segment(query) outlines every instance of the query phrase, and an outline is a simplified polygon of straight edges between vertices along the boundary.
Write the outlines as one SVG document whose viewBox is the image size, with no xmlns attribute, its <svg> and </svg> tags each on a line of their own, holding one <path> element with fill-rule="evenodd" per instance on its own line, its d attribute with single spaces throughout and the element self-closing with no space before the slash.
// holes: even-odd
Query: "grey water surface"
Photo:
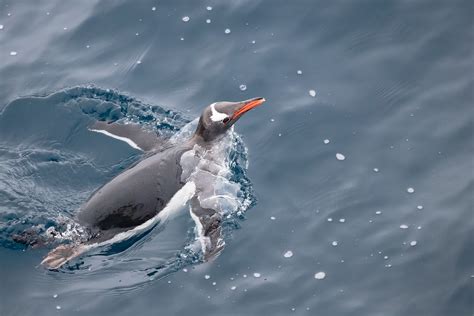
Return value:
<svg viewBox="0 0 474 316">
<path fill-rule="evenodd" d="M 263 0 L 145 1 L 0 0 L 0 315 L 387 315 L 474 315 L 473 116 L 473 78 L 474 2 L 468 0 L 370 1 Z M 53 216 L 70 216 L 100 186 L 139 158 L 136 152 L 122 143 L 86 132 L 91 118 L 116 119 L 126 116 L 172 134 L 198 116 L 205 106 L 218 100 L 241 100 L 264 96 L 268 101 L 242 118 L 234 129 L 241 137 L 248 167 L 243 176 L 252 204 L 227 236 L 224 252 L 212 263 L 182 262 L 168 266 L 163 261 L 185 245 L 190 223 L 184 214 L 132 247 L 141 255 L 119 254 L 94 257 L 91 267 L 102 267 L 88 272 L 88 264 L 55 272 L 47 271 L 38 264 L 49 249 L 23 249 L 8 238 L 31 224 L 51 224 Z M 161 273 L 145 278 L 130 271 L 144 271 L 152 265 Z"/>
</svg>

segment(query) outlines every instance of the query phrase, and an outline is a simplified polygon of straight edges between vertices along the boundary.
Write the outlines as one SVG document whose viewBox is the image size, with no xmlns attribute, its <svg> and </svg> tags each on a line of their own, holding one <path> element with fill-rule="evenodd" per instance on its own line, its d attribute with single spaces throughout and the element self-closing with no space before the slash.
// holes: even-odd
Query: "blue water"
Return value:
<svg viewBox="0 0 474 316">
<path fill-rule="evenodd" d="M 228 1 L 36 1 L 0 1 L 0 131 L 0 315 L 317 315 L 472 315 L 474 311 L 473 120 L 473 1 Z M 267 103 L 247 114 L 235 126 L 235 140 L 228 158 L 232 163 L 232 181 L 241 186 L 239 201 L 245 201 L 245 210 L 231 215 L 226 223 L 226 248 L 215 261 L 204 263 L 186 248 L 193 236 L 193 223 L 185 212 L 121 251 L 91 255 L 55 273 L 38 266 L 48 248 L 25 248 L 11 241 L 12 235 L 30 227 L 58 225 L 61 219 L 70 218 L 92 192 L 140 158 L 140 153 L 125 144 L 86 130 L 93 119 L 134 121 L 150 128 L 166 138 L 178 134 L 210 103 L 220 100 L 239 100 L 265 96 Z"/>
</svg>

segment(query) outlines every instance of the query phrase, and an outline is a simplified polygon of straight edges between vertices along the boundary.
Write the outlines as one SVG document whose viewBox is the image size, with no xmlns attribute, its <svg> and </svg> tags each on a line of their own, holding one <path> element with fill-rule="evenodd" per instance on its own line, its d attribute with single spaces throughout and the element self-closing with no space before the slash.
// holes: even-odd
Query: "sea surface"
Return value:
<svg viewBox="0 0 474 316">
<path fill-rule="evenodd" d="M 263 0 L 209 1 L 160 0 L 144 1 L 0 0 L 0 315 L 312 315 L 457 316 L 474 314 L 474 143 L 473 138 L 474 2 L 468 0 L 370 1 Z M 119 141 L 87 130 L 93 120 L 135 122 L 171 141 L 185 141 L 204 107 L 219 100 L 239 101 L 254 97 L 266 97 L 266 104 L 246 114 L 224 140 L 219 171 L 226 176 L 215 179 L 214 195 L 223 197 L 225 249 L 217 259 L 206 263 L 192 246 L 195 241 L 194 224 L 185 206 L 177 208 L 174 216 L 135 240 L 80 257 L 57 271 L 48 271 L 38 264 L 52 247 L 25 247 L 13 241 L 12 236 L 32 229 L 40 234 L 51 227 L 63 231 L 66 240 L 78 237 L 73 220 L 76 211 L 94 191 L 142 157 L 142 153 Z"/>
</svg>

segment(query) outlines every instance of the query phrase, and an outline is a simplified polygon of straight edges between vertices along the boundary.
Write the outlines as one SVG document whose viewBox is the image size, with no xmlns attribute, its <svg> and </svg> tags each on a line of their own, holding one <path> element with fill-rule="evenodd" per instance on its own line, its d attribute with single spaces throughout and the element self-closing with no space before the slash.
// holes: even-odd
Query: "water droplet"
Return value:
<svg viewBox="0 0 474 316">
<path fill-rule="evenodd" d="M 15 51 L 11 51 L 10 54 L 10 56 L 16 56 L 18 53 Z"/>
<path fill-rule="evenodd" d="M 344 159 L 345 161 L 345 157 L 344 155 L 340 153 L 336 153 L 336 156 L 337 160 L 343 161 Z"/>
<path fill-rule="evenodd" d="M 256 273 L 253 274 L 255 278 L 260 278 L 261 276 L 261 274 L 256 272 Z"/>
<path fill-rule="evenodd" d="M 410 247 L 411 245 L 412 247 L 417 245 L 417 241 L 411 241 L 410 243 Z"/>
<path fill-rule="evenodd" d="M 232 31 L 228 28 L 226 29 L 225 29 L 224 33 L 226 34 L 230 34 L 231 32 Z"/>
<path fill-rule="evenodd" d="M 293 252 L 290 250 L 289 250 L 285 252 L 284 255 L 285 258 L 291 258 L 293 256 Z"/>
<path fill-rule="evenodd" d="M 317 272 L 314 276 L 315 279 L 321 280 L 325 278 L 326 276 L 325 272 L 320 271 L 322 272 Z"/>
<path fill-rule="evenodd" d="M 183 22 L 187 22 L 191 19 L 190 18 L 189 16 L 186 16 L 182 17 L 182 19 Z"/>
<path fill-rule="evenodd" d="M 241 84 L 239 87 L 240 90 L 243 91 L 247 90 L 247 86 L 245 84 Z"/>
<path fill-rule="evenodd" d="M 407 190 L 408 194 L 409 192 L 410 194 L 415 192 L 414 188 L 412 187 L 408 187 Z"/>
<path fill-rule="evenodd" d="M 309 94 L 311 97 L 315 97 L 316 95 L 316 91 L 314 90 L 309 90 Z"/>
</svg>

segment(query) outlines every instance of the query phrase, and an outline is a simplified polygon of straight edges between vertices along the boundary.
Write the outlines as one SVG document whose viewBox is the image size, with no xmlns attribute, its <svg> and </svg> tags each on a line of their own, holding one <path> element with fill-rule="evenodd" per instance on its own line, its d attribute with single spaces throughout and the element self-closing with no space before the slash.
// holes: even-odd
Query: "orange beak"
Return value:
<svg viewBox="0 0 474 316">
<path fill-rule="evenodd" d="M 267 100 L 264 99 L 266 98 L 256 98 L 252 99 L 245 101 L 242 102 L 243 104 L 239 109 L 234 112 L 231 119 L 233 120 L 238 118 L 245 113 L 254 108 L 260 105 Z"/>
</svg>

